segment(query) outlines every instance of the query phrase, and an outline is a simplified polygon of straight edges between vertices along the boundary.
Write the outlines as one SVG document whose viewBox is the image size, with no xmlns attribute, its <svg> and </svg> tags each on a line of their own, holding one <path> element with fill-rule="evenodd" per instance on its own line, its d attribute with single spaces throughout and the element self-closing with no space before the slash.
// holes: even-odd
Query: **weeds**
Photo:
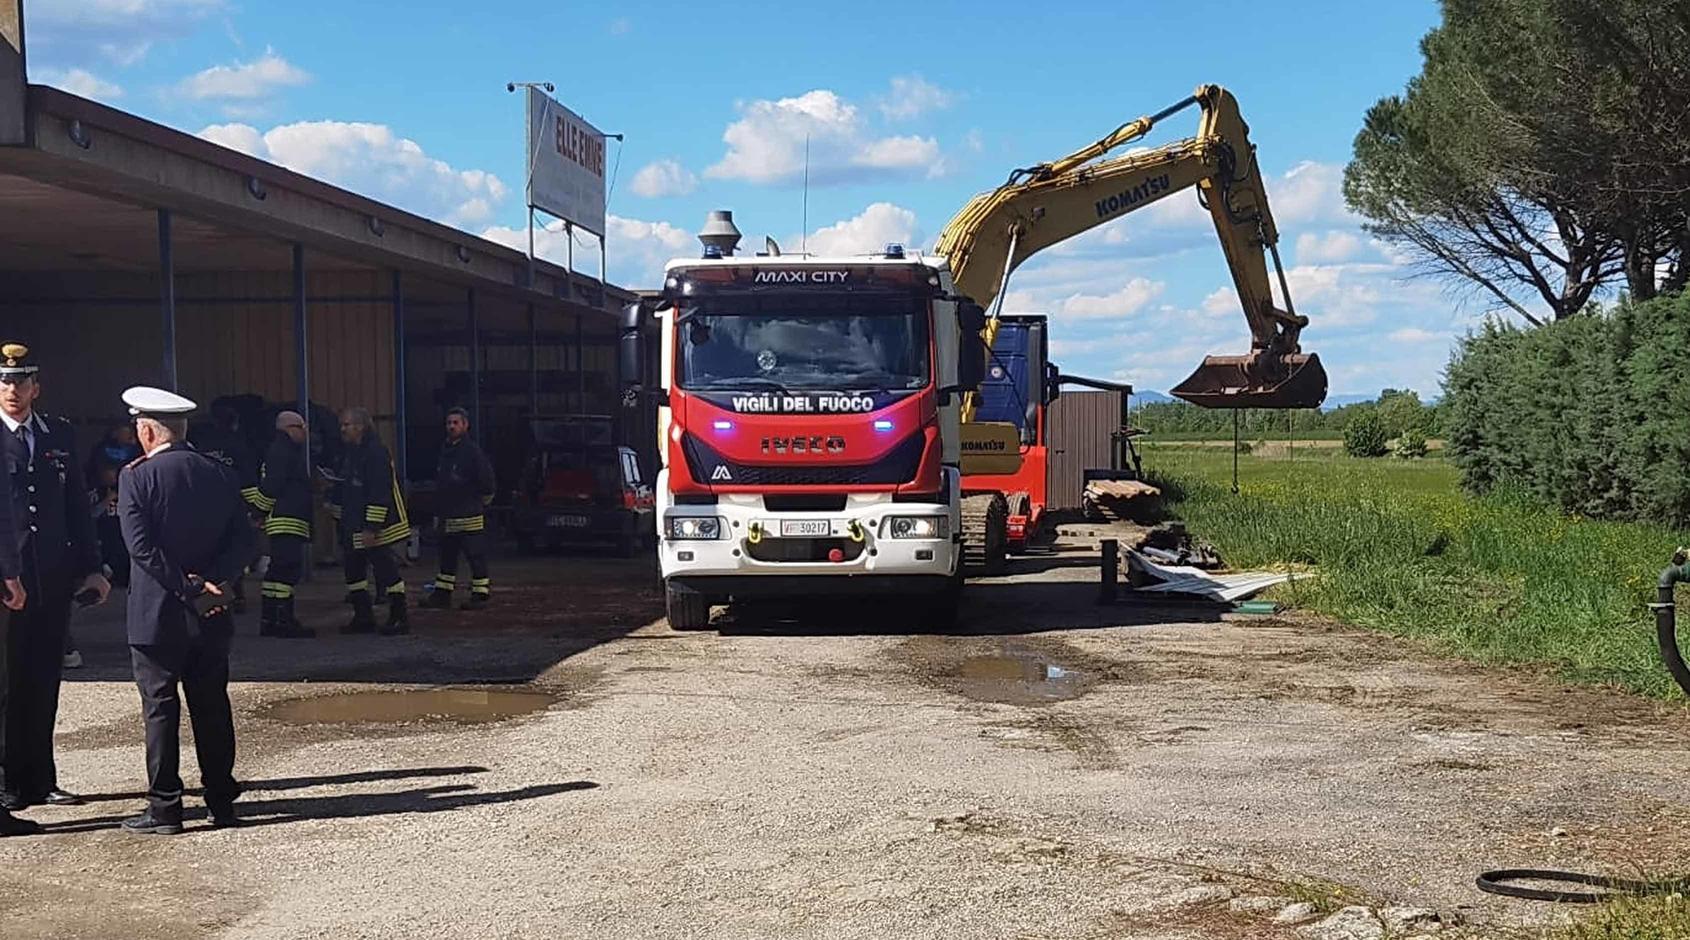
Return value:
<svg viewBox="0 0 1690 940">
<path fill-rule="evenodd" d="M 1570 681 L 1617 685 L 1661 698 L 1677 692 L 1658 660 L 1648 602 L 1653 600 L 1654 579 L 1682 537 L 1666 527 L 1584 520 L 1564 516 L 1514 493 L 1498 492 L 1481 499 L 1466 498 L 1457 488 L 1455 470 L 1441 460 L 1412 461 L 1358 460 L 1328 453 L 1296 460 L 1240 458 L 1241 493 L 1230 493 L 1231 454 L 1167 445 L 1146 448 L 1146 466 L 1165 486 L 1174 511 L 1239 567 L 1312 564 L 1320 576 L 1297 581 L 1298 604 L 1355 624 L 1422 640 L 1444 651 L 1482 661 L 1543 666 Z"/>
<path fill-rule="evenodd" d="M 1554 940 L 1690 940 L 1690 902 L 1682 894 L 1615 901 L 1601 906 L 1574 924 L 1560 929 L 1551 935 Z"/>
</svg>

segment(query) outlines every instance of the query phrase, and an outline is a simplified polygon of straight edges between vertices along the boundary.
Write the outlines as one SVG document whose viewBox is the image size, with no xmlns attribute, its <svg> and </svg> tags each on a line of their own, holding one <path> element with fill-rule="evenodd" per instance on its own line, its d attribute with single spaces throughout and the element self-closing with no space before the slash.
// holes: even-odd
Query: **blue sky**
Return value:
<svg viewBox="0 0 1690 940">
<path fill-rule="evenodd" d="M 1401 257 L 1374 242 L 1342 207 L 1340 176 L 1363 111 L 1378 97 L 1399 91 L 1419 67 L 1418 40 L 1437 20 L 1435 2 L 1115 2 L 748 5 L 459 2 L 356 3 L 295 0 L 25 0 L 32 80 L 60 86 L 467 229 L 508 241 L 522 241 L 523 109 L 507 80 L 554 81 L 559 99 L 605 131 L 627 135 L 609 205 L 610 277 L 628 287 L 653 287 L 665 258 L 695 253 L 694 232 L 710 208 L 731 208 L 750 245 L 768 233 L 789 249 L 803 237 L 813 250 L 867 251 L 894 240 L 927 246 L 972 193 L 997 186 L 1012 168 L 1057 157 L 1213 81 L 1237 94 L 1268 177 L 1297 309 L 1312 318 L 1303 345 L 1323 354 L 1336 394 L 1409 386 L 1433 395 L 1451 342 L 1486 312 L 1432 283 L 1410 278 Z M 1187 193 L 1045 252 L 1012 279 L 1007 309 L 1052 314 L 1057 356 L 1067 370 L 1162 389 L 1178 381 L 1204 352 L 1244 351 L 1248 340 L 1214 234 Z M 804 135 L 812 140 L 807 233 L 799 183 Z M 1151 145 L 1190 134 L 1191 112 L 1172 118 Z M 597 245 L 581 235 L 577 266 L 596 272 Z M 563 235 L 542 232 L 542 252 L 562 257 Z"/>
</svg>

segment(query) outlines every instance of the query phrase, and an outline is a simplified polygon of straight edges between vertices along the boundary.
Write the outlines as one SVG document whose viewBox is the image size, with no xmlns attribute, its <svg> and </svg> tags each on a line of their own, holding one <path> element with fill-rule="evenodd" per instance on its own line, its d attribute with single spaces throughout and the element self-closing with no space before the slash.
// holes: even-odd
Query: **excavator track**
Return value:
<svg viewBox="0 0 1690 940">
<path fill-rule="evenodd" d="M 961 524 L 964 571 L 968 576 L 993 575 L 1003 572 L 1007 557 L 1007 531 L 1008 501 L 1002 493 L 992 493 L 965 497 L 961 504 Z"/>
</svg>

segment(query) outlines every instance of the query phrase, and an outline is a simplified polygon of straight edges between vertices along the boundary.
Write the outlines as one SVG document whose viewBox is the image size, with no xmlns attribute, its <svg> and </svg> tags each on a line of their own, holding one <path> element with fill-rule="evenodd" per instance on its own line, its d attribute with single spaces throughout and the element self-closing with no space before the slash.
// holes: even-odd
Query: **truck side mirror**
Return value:
<svg viewBox="0 0 1690 940">
<path fill-rule="evenodd" d="M 640 303 L 636 302 L 623 307 L 618 342 L 618 370 L 619 386 L 624 389 L 637 389 L 642 386 L 645 373 L 645 353 L 642 329 L 642 311 Z"/>
<path fill-rule="evenodd" d="M 968 300 L 962 300 L 958 302 L 957 314 L 959 325 L 964 332 L 980 333 L 984 328 L 986 323 L 985 310 L 980 305 Z"/>
<path fill-rule="evenodd" d="M 1053 403 L 1060 398 L 1062 385 L 1059 367 L 1051 363 L 1046 363 L 1045 385 L 1046 389 L 1046 404 Z"/>
<path fill-rule="evenodd" d="M 959 358 L 957 372 L 957 390 L 967 392 L 977 391 L 985 378 L 987 350 L 983 338 L 978 330 L 964 329 L 961 333 L 959 345 Z"/>
</svg>

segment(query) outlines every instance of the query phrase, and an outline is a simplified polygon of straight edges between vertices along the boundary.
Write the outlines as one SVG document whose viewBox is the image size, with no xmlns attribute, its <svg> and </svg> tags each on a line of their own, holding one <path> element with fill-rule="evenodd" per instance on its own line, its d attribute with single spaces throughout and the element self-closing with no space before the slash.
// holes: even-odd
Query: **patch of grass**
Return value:
<svg viewBox="0 0 1690 940">
<path fill-rule="evenodd" d="M 1690 900 L 1680 894 L 1618 901 L 1603 905 L 1578 921 L 1551 934 L 1552 940 L 1690 940 Z"/>
<path fill-rule="evenodd" d="M 1372 904 L 1371 899 L 1354 888 L 1321 879 L 1300 879 L 1273 883 L 1276 889 L 1294 902 L 1310 903 L 1320 914 L 1330 914 L 1351 906 Z"/>
<path fill-rule="evenodd" d="M 1447 652 L 1481 661 L 1542 666 L 1571 681 L 1619 686 L 1662 698 L 1677 693 L 1655 649 L 1652 616 L 1645 605 L 1653 599 L 1655 577 L 1685 536 L 1664 527 L 1574 519 L 1508 493 L 1475 499 L 1459 492 L 1455 469 L 1441 460 L 1358 460 L 1327 452 L 1300 452 L 1298 459 L 1240 457 L 1240 494 L 1230 493 L 1232 456 L 1188 447 L 1145 447 L 1146 469 L 1168 486 L 1173 511 L 1199 534 L 1215 543 L 1229 563 L 1240 568 L 1313 564 L 1318 575 L 1280 590 L 1280 597 L 1347 622 L 1421 640 Z"/>
</svg>

